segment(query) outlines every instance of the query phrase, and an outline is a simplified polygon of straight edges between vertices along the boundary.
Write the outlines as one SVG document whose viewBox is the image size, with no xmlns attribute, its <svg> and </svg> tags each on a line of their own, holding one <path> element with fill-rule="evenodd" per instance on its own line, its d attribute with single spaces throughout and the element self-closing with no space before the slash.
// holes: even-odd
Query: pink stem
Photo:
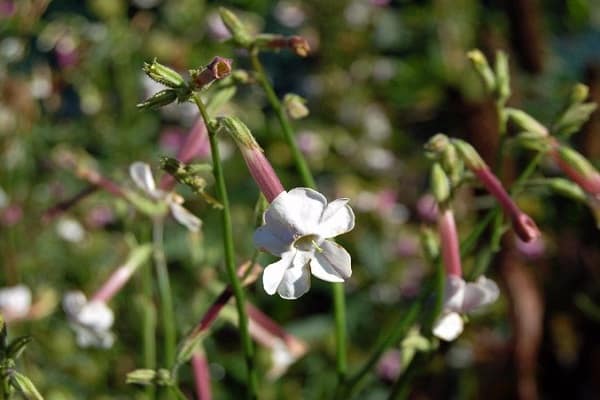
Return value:
<svg viewBox="0 0 600 400">
<path fill-rule="evenodd" d="M 199 352 L 195 352 L 192 357 L 191 364 L 192 362 L 193 371 L 195 382 L 196 392 L 199 400 L 212 400 L 210 373 L 208 364 L 205 355 Z"/>
<path fill-rule="evenodd" d="M 133 274 L 134 270 L 131 266 L 126 265 L 116 269 L 111 275 L 101 288 L 97 290 L 95 294 L 92 297 L 91 301 L 108 302 L 127 282 Z"/>
<path fill-rule="evenodd" d="M 438 218 L 438 228 L 440 237 L 440 241 L 442 253 L 442 258 L 448 275 L 454 275 L 462 278 L 462 271 L 459 246 L 458 237 L 453 213 L 451 209 L 448 208 L 441 211 Z"/>
<path fill-rule="evenodd" d="M 526 214 L 522 212 L 504 188 L 496 176 L 486 167 L 482 167 L 473 170 L 474 173 L 490 193 L 497 199 L 504 211 L 511 219 L 515 232 L 522 241 L 529 242 L 539 237 L 540 233 L 534 221 Z"/>
</svg>

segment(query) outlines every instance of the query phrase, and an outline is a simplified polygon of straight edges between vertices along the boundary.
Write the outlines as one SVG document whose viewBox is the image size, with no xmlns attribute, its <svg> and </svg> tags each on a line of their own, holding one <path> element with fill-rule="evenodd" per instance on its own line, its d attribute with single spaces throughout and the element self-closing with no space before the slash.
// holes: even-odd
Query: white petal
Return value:
<svg viewBox="0 0 600 400">
<path fill-rule="evenodd" d="M 82 292 L 78 291 L 72 291 L 66 293 L 63 298 L 63 308 L 69 319 L 76 319 L 81 310 L 87 302 L 86 296 Z"/>
<path fill-rule="evenodd" d="M 304 265 L 300 266 L 295 266 L 286 270 L 282 281 L 277 291 L 280 296 L 285 299 L 297 299 L 307 292 L 310 288 L 311 283 L 310 278 L 311 274 L 308 266 L 307 259 L 302 257 L 302 252 L 297 252 L 295 258 L 294 265 L 304 261 Z"/>
<path fill-rule="evenodd" d="M 288 192 L 283 192 L 274 199 L 265 213 L 265 222 L 268 227 L 273 230 L 275 235 L 289 241 L 293 240 L 293 237 L 308 234 L 313 234 L 317 231 L 320 219 L 327 203 L 325 197 L 317 191 L 306 188 L 295 188 Z"/>
<path fill-rule="evenodd" d="M 101 332 L 110 329 L 114 321 L 114 315 L 111 309 L 104 302 L 96 301 L 91 301 L 82 308 L 78 316 L 78 322 L 83 325 L 95 331 Z"/>
<path fill-rule="evenodd" d="M 331 238 L 347 232 L 354 228 L 355 218 L 352 208 L 347 204 L 349 200 L 347 199 L 337 199 L 327 205 L 321 219 L 317 234 L 324 238 Z"/>
<path fill-rule="evenodd" d="M 158 190 L 157 192 L 156 186 L 150 167 L 147 163 L 137 161 L 130 165 L 129 172 L 131 177 L 134 182 L 138 187 L 149 195 L 153 197 L 157 197 Z"/>
<path fill-rule="evenodd" d="M 26 285 L 17 285 L 12 287 L 8 287 L 0 289 L 0 309 L 5 315 L 9 315 L 13 317 L 22 317 L 28 314 L 31 304 L 31 291 Z"/>
<path fill-rule="evenodd" d="M 452 341 L 458 337 L 462 332 L 464 327 L 464 323 L 462 318 L 459 314 L 454 312 L 450 312 L 442 315 L 435 323 L 433 329 L 433 334 L 437 337 L 443 340 L 448 341 Z"/>
<path fill-rule="evenodd" d="M 263 274 L 263 286 L 267 294 L 272 295 L 276 292 L 284 277 L 285 271 L 292 267 L 294 258 L 295 252 L 290 252 L 282 255 L 282 259 L 278 261 L 269 265 L 264 269 Z"/>
<path fill-rule="evenodd" d="M 463 305 L 463 312 L 470 312 L 477 309 L 494 302 L 499 297 L 499 288 L 493 280 L 480 276 L 476 282 L 466 284 Z"/>
<path fill-rule="evenodd" d="M 283 238 L 275 235 L 274 231 L 265 225 L 258 228 L 255 232 L 253 238 L 255 245 L 260 249 L 265 250 L 274 255 L 279 256 L 286 252 L 290 250 L 291 243 L 287 241 Z"/>
<path fill-rule="evenodd" d="M 343 282 L 351 276 L 351 258 L 348 252 L 343 247 L 336 243 L 325 239 L 320 246 L 323 252 L 315 251 L 313 257 L 310 263 L 311 271 L 314 276 L 322 280 L 330 282 Z"/>
<path fill-rule="evenodd" d="M 457 276 L 453 275 L 449 275 L 446 280 L 446 283 L 444 293 L 444 303 L 443 308 L 447 311 L 462 312 L 464 300 L 464 296 L 466 283 L 463 279 Z"/>
<path fill-rule="evenodd" d="M 193 232 L 198 232 L 200 228 L 202 223 L 200 219 L 191 213 L 191 212 L 181 205 L 177 203 L 171 202 L 169 205 L 172 215 L 178 222 L 186 227 Z"/>
</svg>

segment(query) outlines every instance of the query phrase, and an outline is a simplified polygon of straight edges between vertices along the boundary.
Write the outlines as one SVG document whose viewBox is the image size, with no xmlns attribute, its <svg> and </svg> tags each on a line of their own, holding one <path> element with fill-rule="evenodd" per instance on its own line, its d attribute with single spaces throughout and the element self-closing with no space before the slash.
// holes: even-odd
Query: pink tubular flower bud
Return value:
<svg viewBox="0 0 600 400">
<path fill-rule="evenodd" d="M 264 155 L 262 150 L 247 127 L 242 121 L 235 117 L 224 117 L 219 119 L 219 126 L 232 136 L 239 148 L 252 176 L 269 203 L 273 201 L 284 189 L 280 181 L 266 157 Z"/>
<path fill-rule="evenodd" d="M 196 351 L 192 357 L 191 363 L 192 363 L 196 392 L 199 400 L 212 400 L 212 395 L 210 373 L 209 367 L 206 356 L 202 351 Z"/>
<path fill-rule="evenodd" d="M 519 208 L 504 188 L 501 183 L 481 158 L 475 149 L 469 144 L 461 140 L 454 139 L 453 143 L 464 161 L 466 166 L 471 170 L 490 193 L 497 199 L 504 211 L 512 221 L 513 229 L 520 239 L 526 242 L 532 241 L 540 236 L 540 232 L 533 220 Z"/>
<path fill-rule="evenodd" d="M 600 174 L 594 168 L 582 155 L 571 149 L 554 142 L 553 147 L 550 153 L 552 157 L 562 171 L 574 182 L 586 192 L 595 197 L 600 197 Z"/>
<path fill-rule="evenodd" d="M 540 236 L 540 232 L 533 219 L 523 212 L 519 208 L 506 191 L 495 175 L 486 167 L 474 169 L 473 172 L 492 195 L 497 199 L 504 211 L 510 218 L 515 232 L 522 241 L 529 242 Z"/>
<path fill-rule="evenodd" d="M 192 85 L 195 90 L 198 90 L 206 87 L 215 81 L 222 79 L 230 75 L 232 70 L 232 60 L 218 56 L 216 56 L 207 66 L 202 69 L 190 71 L 191 77 Z"/>
<path fill-rule="evenodd" d="M 453 213 L 451 209 L 447 208 L 440 212 L 438 219 L 438 228 L 442 253 L 442 259 L 448 275 L 454 275 L 462 278 L 462 271 L 459 246 L 458 237 Z"/>
<path fill-rule="evenodd" d="M 265 157 L 261 148 L 257 147 L 249 148 L 245 147 L 240 148 L 243 157 L 253 178 L 269 203 L 271 203 L 284 189 L 280 181 L 266 157 Z"/>
</svg>

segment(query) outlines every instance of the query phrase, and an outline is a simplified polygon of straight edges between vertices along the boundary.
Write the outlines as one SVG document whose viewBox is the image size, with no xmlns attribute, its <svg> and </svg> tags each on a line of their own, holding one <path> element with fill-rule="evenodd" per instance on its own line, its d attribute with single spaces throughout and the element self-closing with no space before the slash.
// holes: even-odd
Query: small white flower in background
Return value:
<svg viewBox="0 0 600 400">
<path fill-rule="evenodd" d="M 165 201 L 169 207 L 171 214 L 178 222 L 186 227 L 193 232 L 197 232 L 200 228 L 201 224 L 201 220 L 194 215 L 181 205 L 184 201 L 180 196 L 173 192 L 166 192 L 157 188 L 156 184 L 149 165 L 142 162 L 134 162 L 130 167 L 129 171 L 132 179 L 140 190 L 144 191 L 149 197 L 155 200 Z"/>
<path fill-rule="evenodd" d="M 66 241 L 70 242 L 75 243 L 81 242 L 85 237 L 85 230 L 81 224 L 76 220 L 72 218 L 62 218 L 57 222 L 56 227 L 56 231 L 59 236 Z"/>
<path fill-rule="evenodd" d="M 302 352 L 296 354 L 282 339 L 278 339 L 273 343 L 271 354 L 272 365 L 270 369 L 267 373 L 267 378 L 272 381 L 277 379 L 283 375 L 289 368 L 293 364 L 305 353 L 306 349 L 302 348 Z"/>
<path fill-rule="evenodd" d="M 112 311 L 104 302 L 96 301 L 92 301 L 88 302 L 85 295 L 78 291 L 66 293 L 63 299 L 63 308 L 77 337 L 77 344 L 82 347 L 91 347 L 110 348 L 114 342 L 114 335 L 110 330 L 114 320 L 114 315 Z"/>
<path fill-rule="evenodd" d="M 326 198 L 317 191 L 306 188 L 296 188 L 288 192 L 282 192 L 274 199 L 264 214 L 264 225 L 257 229 L 254 235 L 255 245 L 282 259 L 265 267 L 263 275 L 263 284 L 266 292 L 271 295 L 277 292 L 284 299 L 297 299 L 310 289 L 310 275 L 329 282 L 343 282 L 351 276 L 351 257 L 345 249 L 330 239 L 353 229 L 355 218 L 347 199 L 338 199 L 328 204 Z"/>
<path fill-rule="evenodd" d="M 447 341 L 451 341 L 457 338 L 463 332 L 464 324 L 461 314 L 465 314 L 474 311 L 494 302 L 499 297 L 499 290 L 495 282 L 482 276 L 477 279 L 477 281 L 467 283 L 461 278 L 451 274 L 447 279 L 445 288 L 443 312 L 434 325 L 433 334 L 440 339 Z"/>
<path fill-rule="evenodd" d="M 0 288 L 0 311 L 6 320 L 17 319 L 25 317 L 29 312 L 31 305 L 31 297 L 32 297 L 30 289 L 24 285 L 16 285 L 16 286 Z"/>
</svg>

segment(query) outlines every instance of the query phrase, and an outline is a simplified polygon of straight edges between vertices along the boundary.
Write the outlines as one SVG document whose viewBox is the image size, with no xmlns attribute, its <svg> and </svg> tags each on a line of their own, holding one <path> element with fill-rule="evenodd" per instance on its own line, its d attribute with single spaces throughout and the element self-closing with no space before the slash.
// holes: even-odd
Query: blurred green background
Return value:
<svg viewBox="0 0 600 400">
<path fill-rule="evenodd" d="M 353 276 L 347 287 L 350 366 L 360 365 L 379 336 L 417 295 L 422 280 L 431 270 L 419 252 L 418 199 L 427 191 L 427 164 L 421 146 L 433 133 L 442 132 L 470 140 L 491 163 L 498 146 L 494 109 L 466 58 L 466 51 L 478 47 L 491 57 L 500 48 L 510 54 L 513 94 L 510 104 L 524 109 L 546 124 L 561 109 L 572 85 L 579 80 L 590 86 L 592 99 L 600 100 L 600 5 L 597 0 L 497 1 L 453 0 L 410 1 L 394 0 L 311 1 L 91 0 L 86 1 L 0 0 L 0 187 L 4 194 L 0 207 L 1 287 L 25 283 L 45 308 L 42 318 L 10 324 L 9 335 L 29 334 L 33 336 L 20 367 L 48 399 L 145 399 L 143 390 L 125 383 L 125 373 L 144 366 L 141 354 L 141 277 L 137 275 L 113 301 L 117 342 L 110 350 L 78 349 L 59 303 L 63 292 L 76 288 L 91 294 L 126 256 L 130 243 L 150 241 L 150 221 L 122 201 L 98 190 L 50 221 L 41 217 L 47 209 L 83 190 L 88 185 L 53 161 L 59 147 L 86 153 L 95 169 L 122 185 L 132 187 L 126 168 L 138 159 L 157 167 L 158 156 L 174 154 L 197 116 L 189 103 L 157 111 L 140 111 L 134 106 L 158 89 L 142 74 L 142 63 L 153 58 L 182 72 L 205 65 L 216 55 L 234 58 L 234 69 L 249 69 L 247 55 L 222 42 L 228 35 L 217 14 L 217 6 L 228 6 L 256 31 L 307 37 L 313 52 L 305 59 L 285 51 L 262 56 L 279 96 L 293 92 L 305 97 L 311 116 L 292 123 L 322 192 L 329 198 L 349 197 L 357 214 L 357 228 L 340 240 L 353 256 Z M 588 207 L 542 193 L 533 193 L 519 200 L 544 232 L 542 251 L 512 247 L 491 260 L 488 274 L 501 282 L 503 296 L 487 315 L 476 317 L 460 340 L 444 345 L 413 383 L 412 398 L 552 398 L 598 398 L 600 394 L 600 250 L 597 231 Z M 293 302 L 267 296 L 258 282 L 249 289 L 249 298 L 275 320 L 310 344 L 310 352 L 277 381 L 261 384 L 262 399 L 326 399 L 335 382 L 335 355 L 329 287 L 315 280 L 309 294 Z M 205 221 L 202 235 L 191 235 L 171 220 L 167 222 L 166 250 L 175 297 L 179 338 L 196 323 L 225 281 L 218 213 L 180 186 L 188 207 Z M 259 87 L 241 87 L 233 101 L 219 109 L 219 114 L 237 115 L 250 126 L 288 189 L 300 183 L 275 117 Z M 232 202 L 238 261 L 248 259 L 252 252 L 253 205 L 258 192 L 233 144 L 223 138 L 224 166 Z M 214 399 L 237 398 L 243 393 L 244 367 L 235 327 L 222 322 L 204 345 L 211 365 Z M 574 145 L 598 167 L 600 159 L 599 113 L 574 138 Z M 457 206 L 461 232 L 466 232 L 489 205 L 466 193 Z M 384 399 L 390 383 L 382 373 L 372 375 L 357 399 Z M 182 368 L 181 389 L 191 397 L 194 390 L 189 368 Z M 259 371 L 268 370 L 269 353 L 258 347 Z M 519 171 L 528 154 L 516 154 L 508 170 Z M 64 233 L 64 224 L 76 222 L 81 229 L 75 236 Z M 467 271 L 476 261 L 476 256 L 466 260 Z"/>
</svg>

